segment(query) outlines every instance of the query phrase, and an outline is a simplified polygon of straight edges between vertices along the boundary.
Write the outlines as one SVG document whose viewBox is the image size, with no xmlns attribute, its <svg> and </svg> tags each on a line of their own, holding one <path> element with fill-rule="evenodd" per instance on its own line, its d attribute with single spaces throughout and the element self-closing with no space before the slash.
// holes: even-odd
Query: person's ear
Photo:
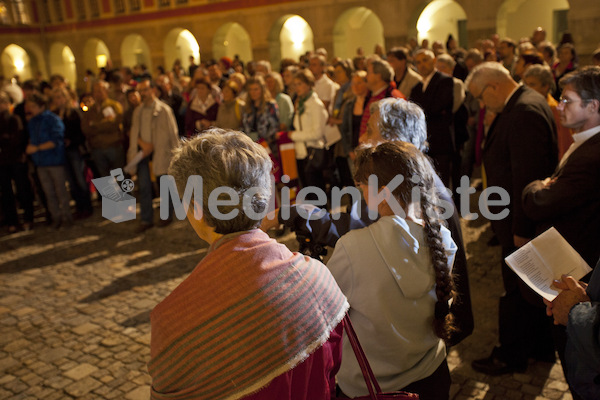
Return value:
<svg viewBox="0 0 600 400">
<path fill-rule="evenodd" d="M 588 101 L 588 107 L 591 107 L 591 111 L 595 114 L 600 112 L 600 100 L 596 99 L 591 99 L 593 100 Z"/>
</svg>

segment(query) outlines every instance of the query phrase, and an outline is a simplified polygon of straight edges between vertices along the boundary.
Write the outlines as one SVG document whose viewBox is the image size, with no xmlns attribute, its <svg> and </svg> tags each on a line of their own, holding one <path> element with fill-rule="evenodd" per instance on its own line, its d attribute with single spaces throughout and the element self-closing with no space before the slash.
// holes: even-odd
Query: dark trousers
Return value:
<svg viewBox="0 0 600 400">
<path fill-rule="evenodd" d="M 6 219 L 7 225 L 12 226 L 18 225 L 18 215 L 15 200 L 18 200 L 19 204 L 24 210 L 24 221 L 28 223 L 33 222 L 33 216 L 34 212 L 33 201 L 34 197 L 32 188 L 28 176 L 28 168 L 27 163 L 17 163 L 13 164 L 0 166 L 0 184 L 1 202 L 2 210 Z M 16 197 L 13 189 L 13 180 L 16 188 Z"/>
<path fill-rule="evenodd" d="M 444 360 L 436 370 L 428 377 L 412 383 L 400 390 L 407 391 L 405 392 L 415 393 L 419 395 L 420 400 L 446 400 L 449 398 L 449 394 L 451 383 L 451 379 L 446 358 Z"/>
<path fill-rule="evenodd" d="M 137 172 L 139 188 L 140 210 L 141 216 L 141 220 L 149 224 L 153 224 L 153 183 L 152 183 L 149 165 L 149 159 L 148 157 L 139 162 Z M 169 215 L 167 219 L 172 219 L 174 213 L 172 201 L 169 196 L 168 203 Z M 159 190 L 158 194 L 160 197 L 160 176 L 156 177 Z"/>
<path fill-rule="evenodd" d="M 324 171 L 312 171 L 310 172 L 306 170 L 306 159 L 298 160 L 297 161 L 298 174 L 302 188 L 309 187 L 315 187 L 321 189 L 324 193 L 326 187 L 324 173 Z M 311 193 L 305 197 L 308 200 L 314 200 L 318 197 L 315 194 Z"/>
<path fill-rule="evenodd" d="M 498 356 L 506 363 L 525 366 L 529 357 L 540 359 L 546 358 L 554 354 L 554 345 L 552 337 L 552 319 L 545 314 L 545 307 L 540 296 L 527 287 L 513 271 L 504 263 L 504 258 L 516 250 L 514 247 L 502 248 L 502 274 L 505 291 L 499 302 L 499 332 L 500 352 Z"/>
<path fill-rule="evenodd" d="M 67 162 L 65 166 L 67 173 L 66 177 L 69 184 L 71 195 L 76 205 L 76 210 L 79 212 L 91 212 L 93 209 L 88 185 L 85 178 L 85 163 L 83 158 L 80 153 L 78 148 L 66 148 L 66 158 Z"/>
<path fill-rule="evenodd" d="M 354 186 L 354 182 L 352 174 L 350 170 L 350 166 L 349 166 L 347 157 L 336 157 L 335 160 L 340 180 L 340 188 Z"/>
</svg>

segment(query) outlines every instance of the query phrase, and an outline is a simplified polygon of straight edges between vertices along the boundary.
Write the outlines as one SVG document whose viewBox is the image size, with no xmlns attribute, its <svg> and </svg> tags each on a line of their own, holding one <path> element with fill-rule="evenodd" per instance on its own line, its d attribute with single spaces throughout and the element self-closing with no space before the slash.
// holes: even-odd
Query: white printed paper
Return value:
<svg viewBox="0 0 600 400">
<path fill-rule="evenodd" d="M 504 259 L 507 264 L 527 285 L 547 300 L 553 301 L 559 292 L 551 286 L 554 280 L 560 280 L 562 275 L 569 275 L 578 281 L 592 270 L 582 257 L 577 252 L 560 234 L 556 229 L 552 227 Z"/>
</svg>

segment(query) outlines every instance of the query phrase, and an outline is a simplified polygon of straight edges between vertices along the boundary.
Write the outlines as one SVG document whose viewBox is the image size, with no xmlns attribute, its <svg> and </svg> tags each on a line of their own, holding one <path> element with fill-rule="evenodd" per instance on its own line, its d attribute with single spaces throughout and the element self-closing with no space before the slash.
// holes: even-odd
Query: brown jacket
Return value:
<svg viewBox="0 0 600 400">
<path fill-rule="evenodd" d="M 122 128 L 123 110 L 120 103 L 108 98 L 99 106 L 97 104 L 93 106 L 87 111 L 83 113 L 82 124 L 82 129 L 91 149 L 97 149 L 113 147 L 122 145 L 123 137 Z"/>
</svg>

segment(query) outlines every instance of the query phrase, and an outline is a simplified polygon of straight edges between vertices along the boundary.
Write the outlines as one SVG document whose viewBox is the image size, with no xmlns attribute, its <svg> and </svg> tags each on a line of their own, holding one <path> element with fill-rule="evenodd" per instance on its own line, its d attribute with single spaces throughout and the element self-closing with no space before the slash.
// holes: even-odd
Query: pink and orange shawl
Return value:
<svg viewBox="0 0 600 400">
<path fill-rule="evenodd" d="M 179 286 L 152 311 L 151 359 L 147 367 L 153 380 L 152 399 L 237 399 L 257 391 L 281 374 L 292 369 L 327 341 L 331 332 L 341 321 L 348 308 L 348 303 L 327 268 L 319 262 L 288 250 L 260 230 L 254 230 L 225 236 L 213 244 L 208 254 Z"/>
</svg>

